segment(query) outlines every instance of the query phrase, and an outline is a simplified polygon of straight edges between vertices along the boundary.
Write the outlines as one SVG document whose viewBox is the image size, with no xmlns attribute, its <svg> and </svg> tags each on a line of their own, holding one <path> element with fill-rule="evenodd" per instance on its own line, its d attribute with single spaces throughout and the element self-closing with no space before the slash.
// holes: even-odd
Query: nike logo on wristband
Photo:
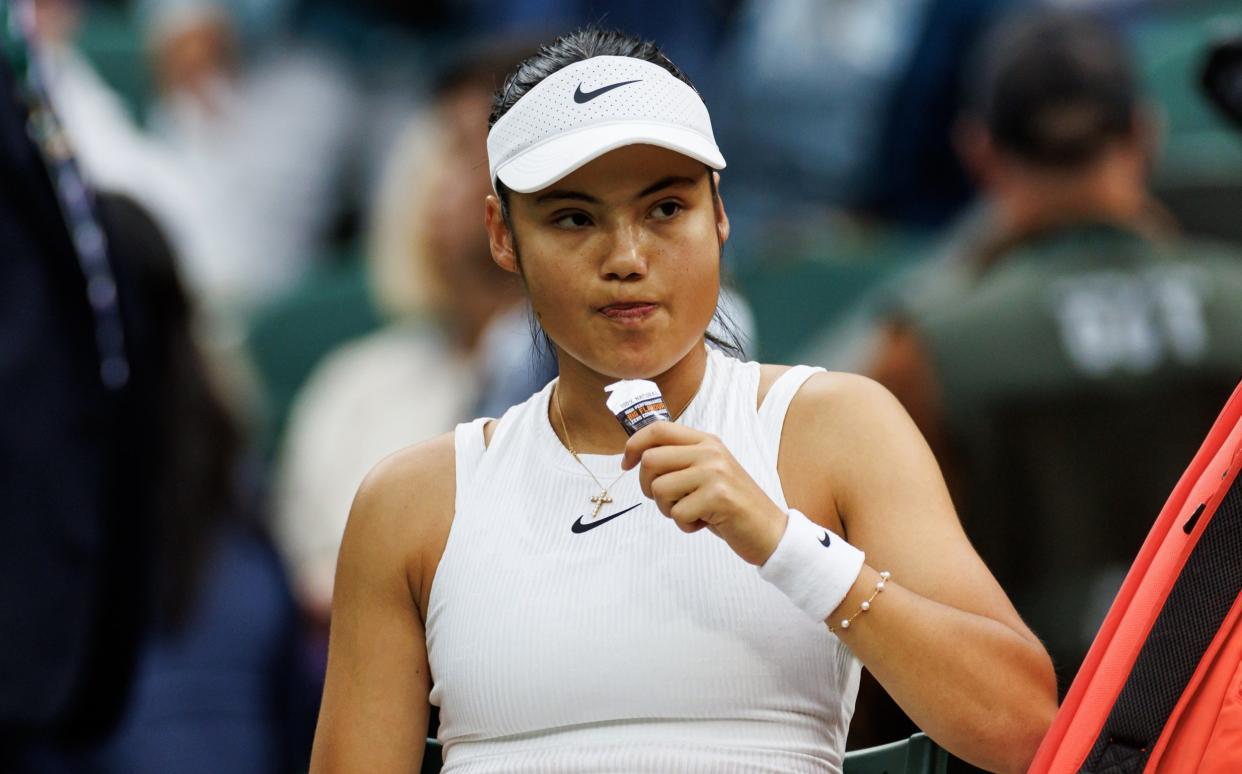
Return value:
<svg viewBox="0 0 1242 774">
<path fill-rule="evenodd" d="M 824 537 L 818 542 L 825 547 L 829 547 L 831 543 L 830 537 L 830 533 L 827 531 L 825 531 Z"/>
<path fill-rule="evenodd" d="M 583 523 L 583 516 L 579 516 L 577 520 L 571 525 L 571 531 L 576 534 L 581 534 L 593 529 L 637 508 L 642 504 L 640 503 L 618 512 L 592 522 L 588 524 Z"/>
<path fill-rule="evenodd" d="M 579 84 L 573 96 L 575 102 L 579 104 L 584 104 L 601 95 L 616 88 L 641 81 L 641 79 L 633 80 L 616 83 L 602 87 L 593 91 L 585 92 L 582 89 L 582 83 Z"/>
</svg>

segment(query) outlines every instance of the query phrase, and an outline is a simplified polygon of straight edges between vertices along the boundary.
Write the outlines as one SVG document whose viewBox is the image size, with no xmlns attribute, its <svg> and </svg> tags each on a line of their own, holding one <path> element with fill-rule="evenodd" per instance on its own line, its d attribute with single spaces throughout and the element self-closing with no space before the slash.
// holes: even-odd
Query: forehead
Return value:
<svg viewBox="0 0 1242 774">
<path fill-rule="evenodd" d="M 706 183 L 707 169 L 703 163 L 677 152 L 653 145 L 636 144 L 622 147 L 606 153 L 544 189 L 525 196 L 535 199 L 553 190 L 567 190 L 589 194 L 600 199 L 634 194 L 648 187 L 655 181 L 669 177 L 683 177 L 698 180 L 701 176 Z"/>
</svg>

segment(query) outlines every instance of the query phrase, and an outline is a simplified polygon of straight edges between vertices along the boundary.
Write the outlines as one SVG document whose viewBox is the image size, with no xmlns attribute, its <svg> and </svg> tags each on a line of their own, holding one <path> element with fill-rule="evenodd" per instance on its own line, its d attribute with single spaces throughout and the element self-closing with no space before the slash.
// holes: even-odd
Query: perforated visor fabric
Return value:
<svg viewBox="0 0 1242 774">
<path fill-rule="evenodd" d="M 493 182 L 498 178 L 511 190 L 524 193 L 541 190 L 610 150 L 633 144 L 651 144 L 682 153 L 718 170 L 726 164 L 716 144 L 706 106 L 694 90 L 660 66 L 635 58 L 602 56 L 575 63 L 551 75 L 524 95 L 493 127 L 488 138 L 489 164 Z"/>
</svg>

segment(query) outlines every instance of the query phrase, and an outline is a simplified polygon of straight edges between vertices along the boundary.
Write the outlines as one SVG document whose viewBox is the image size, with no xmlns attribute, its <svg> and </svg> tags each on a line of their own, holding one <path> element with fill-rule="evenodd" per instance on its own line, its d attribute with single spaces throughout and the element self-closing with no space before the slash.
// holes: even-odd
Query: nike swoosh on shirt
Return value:
<svg viewBox="0 0 1242 774">
<path fill-rule="evenodd" d="M 825 531 L 825 535 L 819 542 L 825 547 L 829 547 L 831 542 L 830 536 L 829 532 Z"/>
<path fill-rule="evenodd" d="M 583 104 L 609 91 L 632 83 L 639 82 L 643 79 L 637 79 L 611 84 L 592 91 L 586 92 L 582 91 L 582 83 L 579 84 L 573 96 L 575 102 L 579 104 Z"/>
<path fill-rule="evenodd" d="M 571 525 L 571 531 L 576 534 L 584 533 L 610 521 L 640 506 L 640 503 L 618 512 L 597 520 L 588 524 L 583 523 L 583 517 L 579 516 L 577 520 Z"/>
</svg>

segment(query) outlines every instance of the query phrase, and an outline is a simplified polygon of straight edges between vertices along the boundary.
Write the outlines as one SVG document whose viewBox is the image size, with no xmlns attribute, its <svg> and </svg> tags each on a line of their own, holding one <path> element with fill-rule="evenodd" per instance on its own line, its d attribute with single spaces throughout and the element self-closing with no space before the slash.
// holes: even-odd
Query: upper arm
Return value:
<svg viewBox="0 0 1242 774">
<path fill-rule="evenodd" d="M 782 438 L 781 471 L 790 503 L 834 528 L 837 518 L 846 538 L 866 553 L 866 562 L 875 569 L 892 571 L 895 582 L 927 598 L 1004 623 L 1029 640 L 1036 640 L 965 536 L 932 451 L 904 409 L 887 389 L 868 378 L 831 372 L 812 377 L 792 402 Z"/>
<path fill-rule="evenodd" d="M 452 515 L 454 460 L 451 434 L 397 453 L 383 460 L 361 485 L 351 510 L 340 551 L 332 610 L 327 675 L 312 757 L 311 772 L 408 772 L 417 770 L 425 746 L 430 680 L 423 622 L 418 603 L 423 584 L 426 555 L 445 513 Z"/>
</svg>

